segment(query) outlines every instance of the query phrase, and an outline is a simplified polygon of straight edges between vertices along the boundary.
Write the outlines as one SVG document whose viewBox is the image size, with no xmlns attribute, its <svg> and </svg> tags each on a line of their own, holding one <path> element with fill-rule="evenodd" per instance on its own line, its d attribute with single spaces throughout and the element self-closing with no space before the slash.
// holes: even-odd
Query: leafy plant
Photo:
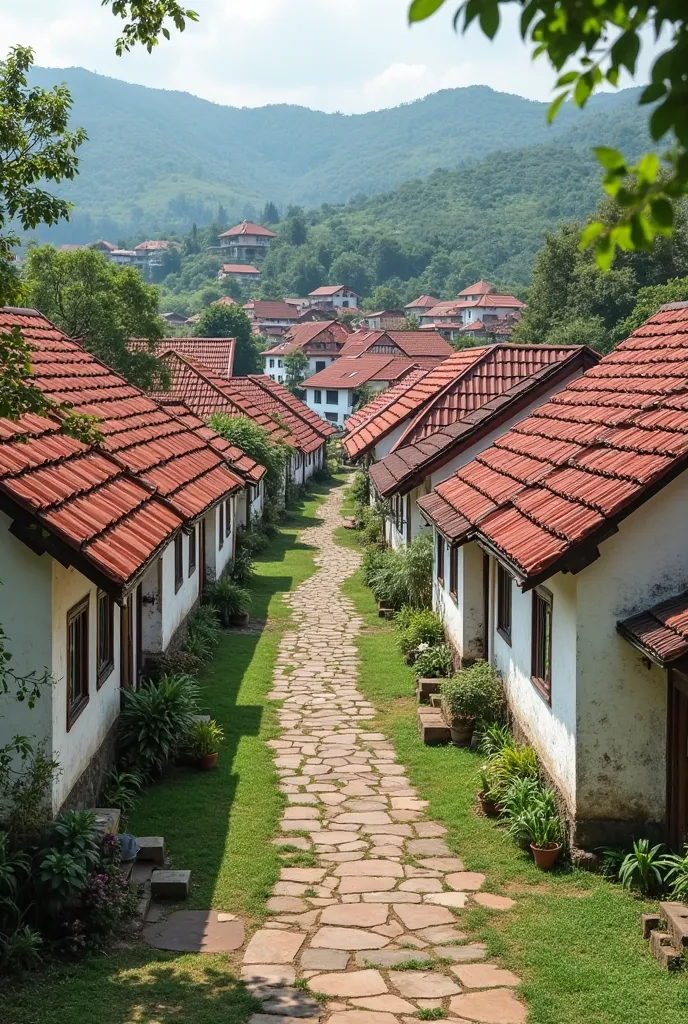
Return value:
<svg viewBox="0 0 688 1024">
<path fill-rule="evenodd" d="M 679 900 L 684 902 L 688 902 L 688 844 L 684 848 L 683 855 L 675 854 L 668 855 L 665 859 L 669 866 L 665 879 L 666 883 L 670 885 L 670 895 L 673 900 Z"/>
<path fill-rule="evenodd" d="M 255 574 L 255 569 L 251 553 L 248 547 L 241 547 L 237 546 L 234 559 L 231 565 L 229 576 L 239 584 L 243 584 L 249 581 Z"/>
<path fill-rule="evenodd" d="M 543 789 L 537 780 L 529 778 L 522 778 L 514 781 L 500 801 L 501 811 L 500 817 L 509 823 L 506 834 L 520 843 L 534 843 L 538 845 L 549 842 L 560 842 L 558 838 L 547 839 L 538 843 L 534 836 L 540 839 L 548 830 L 554 836 L 557 832 L 557 825 L 552 823 L 556 818 L 560 825 L 552 790 Z"/>
<path fill-rule="evenodd" d="M 113 770 L 108 777 L 104 792 L 105 806 L 119 808 L 124 815 L 128 815 L 133 809 L 143 787 L 144 781 L 141 775 L 135 771 L 128 772 Z"/>
<path fill-rule="evenodd" d="M 191 733 L 190 741 L 192 750 L 196 757 L 201 757 L 217 753 L 220 745 L 224 739 L 224 731 L 216 721 L 211 719 L 210 721 L 198 720 L 195 724 Z"/>
<path fill-rule="evenodd" d="M 561 844 L 564 837 L 564 827 L 561 819 L 554 809 L 550 808 L 549 802 L 543 799 L 522 814 L 521 820 L 525 837 L 534 847 L 543 848 L 553 843 Z M 543 791 L 547 793 L 551 791 Z"/>
<path fill-rule="evenodd" d="M 48 830 L 48 842 L 53 849 L 59 852 L 64 852 L 74 858 L 76 862 L 86 870 L 96 865 L 100 856 L 99 839 L 96 827 L 95 816 L 92 812 L 72 810 L 64 812 L 54 819 Z"/>
<path fill-rule="evenodd" d="M 619 872 L 627 853 L 623 850 L 618 848 L 601 848 L 599 851 L 600 859 L 601 873 L 606 877 L 618 881 Z"/>
<path fill-rule="evenodd" d="M 499 714 L 503 705 L 503 693 L 499 676 L 492 666 L 482 661 L 477 661 L 471 666 L 458 672 L 454 677 L 442 681 L 440 685 L 441 706 L 445 719 L 449 722 L 455 718 L 465 718 L 490 721 Z"/>
<path fill-rule="evenodd" d="M 488 770 L 490 782 L 490 793 L 500 802 L 515 781 L 522 779 L 531 779 L 539 782 L 539 764 L 537 756 L 533 748 L 527 745 L 519 747 L 508 745 L 492 757 L 488 763 Z"/>
<path fill-rule="evenodd" d="M 633 842 L 633 848 L 624 858 L 618 872 L 619 880 L 624 888 L 637 888 L 646 893 L 651 893 L 663 888 L 667 874 L 674 866 L 670 858 L 666 854 L 664 845 L 660 843 L 651 847 L 649 839 L 643 839 Z"/>
<path fill-rule="evenodd" d="M 203 667 L 203 660 L 187 650 L 177 649 L 158 654 L 148 655 L 146 659 L 146 669 L 148 676 L 151 680 L 156 681 L 163 675 L 188 675 L 195 678 Z"/>
<path fill-rule="evenodd" d="M 489 758 L 499 753 L 507 746 L 516 746 L 507 725 L 492 722 L 486 725 L 481 737 L 478 749 L 482 755 Z"/>
<path fill-rule="evenodd" d="M 46 853 L 40 862 L 37 877 L 37 881 L 43 897 L 52 913 L 56 913 L 84 885 L 87 875 L 86 867 L 69 853 L 54 850 Z"/>
<path fill-rule="evenodd" d="M 144 686 L 138 691 L 123 690 L 123 705 L 119 720 L 119 738 L 122 763 L 125 767 L 140 771 L 145 776 L 156 775 L 162 772 L 169 762 L 186 746 L 199 710 L 199 689 L 195 680 L 188 675 L 162 676 L 159 681 Z"/>
<path fill-rule="evenodd" d="M 532 778 L 521 778 L 515 780 L 504 794 L 500 801 L 501 813 L 501 818 L 514 824 L 525 813 L 538 803 L 542 793 L 542 788 L 537 780 Z M 521 838 L 520 829 L 516 828 L 513 832 L 511 826 L 508 832 L 516 838 Z"/>
<path fill-rule="evenodd" d="M 23 837 L 26 842 L 32 837 L 37 838 L 47 822 L 50 813 L 48 795 L 52 782 L 61 771 L 60 762 L 46 756 L 43 746 L 33 748 L 27 744 L 18 775 L 8 787 L 8 809 L 4 819 L 9 832 L 16 837 Z"/>
<path fill-rule="evenodd" d="M 219 611 L 224 625 L 230 625 L 232 617 L 246 611 L 250 607 L 251 599 L 249 591 L 241 587 L 238 583 L 227 576 L 223 576 L 208 588 L 208 599 Z"/>
<path fill-rule="evenodd" d="M 451 673 L 453 662 L 452 649 L 446 643 L 440 643 L 426 648 L 424 644 L 419 645 L 414 664 L 416 676 L 420 678 L 428 678 L 447 677 Z"/>
<path fill-rule="evenodd" d="M 21 925 L 8 934 L 0 934 L 0 972 L 32 970 L 40 964 L 42 957 L 43 938 L 39 932 L 27 925 Z"/>
<path fill-rule="evenodd" d="M 220 629 L 217 610 L 210 605 L 201 605 L 194 613 L 189 622 L 186 635 L 182 644 L 182 650 L 205 662 L 211 658 L 217 646 L 220 636 Z"/>
<path fill-rule="evenodd" d="M 399 627 L 397 640 L 402 653 L 408 656 L 418 649 L 420 644 L 426 643 L 432 647 L 444 643 L 444 627 L 442 621 L 438 615 L 429 609 L 415 610 L 396 619 L 395 624 Z"/>
<path fill-rule="evenodd" d="M 431 1020 L 438 1020 L 446 1017 L 447 1015 L 446 1011 L 441 1007 L 424 1007 L 416 1012 L 415 1016 L 424 1021 Z"/>
</svg>

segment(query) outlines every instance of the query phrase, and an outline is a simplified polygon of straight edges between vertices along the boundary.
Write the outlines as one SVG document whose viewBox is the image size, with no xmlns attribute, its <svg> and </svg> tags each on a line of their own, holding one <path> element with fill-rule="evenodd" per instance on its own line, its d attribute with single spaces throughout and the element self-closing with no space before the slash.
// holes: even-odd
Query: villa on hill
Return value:
<svg viewBox="0 0 688 1024">
<path fill-rule="evenodd" d="M 273 239 L 277 237 L 276 233 L 255 223 L 244 220 L 239 224 L 235 225 L 218 236 L 221 252 L 241 264 L 253 264 L 256 260 L 261 261 L 265 257 Z"/>
</svg>

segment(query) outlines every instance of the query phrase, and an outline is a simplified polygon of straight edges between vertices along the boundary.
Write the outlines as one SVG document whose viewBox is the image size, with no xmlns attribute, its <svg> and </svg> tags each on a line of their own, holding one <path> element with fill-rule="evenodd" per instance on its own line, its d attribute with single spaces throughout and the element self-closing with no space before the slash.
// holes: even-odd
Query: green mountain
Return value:
<svg viewBox="0 0 688 1024">
<path fill-rule="evenodd" d="M 79 177 L 58 190 L 76 206 L 71 222 L 52 231 L 47 237 L 59 242 L 80 242 L 99 236 L 112 238 L 175 230 L 210 221 L 222 203 L 229 219 L 258 216 L 267 199 L 284 209 L 289 203 L 311 207 L 383 192 L 437 169 L 476 163 L 491 154 L 540 145 L 587 149 L 595 143 L 618 146 L 633 154 L 644 142 L 645 111 L 638 112 L 636 90 L 597 96 L 583 112 L 564 106 L 553 127 L 546 125 L 546 105 L 481 87 L 446 90 L 395 108 L 358 115 L 329 114 L 292 105 L 240 108 L 212 104 L 185 93 L 152 89 L 93 74 L 81 68 L 34 69 L 31 81 L 46 86 L 65 80 L 73 94 L 73 124 L 85 127 L 90 139 L 82 148 Z"/>
</svg>

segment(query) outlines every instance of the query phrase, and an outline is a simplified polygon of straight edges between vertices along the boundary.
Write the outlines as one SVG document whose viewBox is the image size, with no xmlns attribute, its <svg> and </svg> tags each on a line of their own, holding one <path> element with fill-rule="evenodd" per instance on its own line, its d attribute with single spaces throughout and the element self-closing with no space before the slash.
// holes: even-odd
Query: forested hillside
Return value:
<svg viewBox="0 0 688 1024">
<path fill-rule="evenodd" d="M 74 182 L 64 182 L 58 191 L 76 205 L 72 220 L 46 236 L 57 242 L 84 242 L 97 237 L 119 238 L 190 229 L 192 223 L 209 223 L 221 203 L 229 220 L 258 216 L 266 201 L 273 200 L 283 211 L 290 203 L 308 207 L 345 202 L 359 194 L 374 195 L 436 170 L 476 163 L 492 153 L 545 144 L 588 151 L 594 143 L 618 146 L 632 156 L 644 145 L 644 117 L 638 112 L 636 91 L 595 97 L 584 111 L 563 108 L 553 127 L 546 125 L 546 105 L 481 87 L 446 90 L 400 107 L 359 115 L 329 114 L 287 104 L 251 109 L 216 105 L 184 93 L 151 89 L 96 75 L 81 68 L 33 70 L 32 80 L 46 86 L 66 80 L 74 99 L 72 124 L 85 126 L 90 138 L 81 149 L 81 173 Z"/>
</svg>

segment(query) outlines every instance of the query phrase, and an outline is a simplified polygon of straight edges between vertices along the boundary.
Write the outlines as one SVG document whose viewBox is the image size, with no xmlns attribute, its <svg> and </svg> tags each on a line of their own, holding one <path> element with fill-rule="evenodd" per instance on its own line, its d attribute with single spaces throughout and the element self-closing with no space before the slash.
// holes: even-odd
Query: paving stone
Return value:
<svg viewBox="0 0 688 1024">
<path fill-rule="evenodd" d="M 263 965 L 255 967 L 241 967 L 241 979 L 249 989 L 256 987 L 264 988 L 271 986 L 279 986 L 292 985 L 295 980 L 295 972 L 294 968 L 281 965 Z"/>
<path fill-rule="evenodd" d="M 444 872 L 463 871 L 463 863 L 458 857 L 435 857 L 423 858 L 420 862 L 420 866 L 427 868 Z"/>
<path fill-rule="evenodd" d="M 307 948 L 302 951 L 300 959 L 302 968 L 306 969 L 327 970 L 345 970 L 349 959 L 349 954 L 347 951 L 332 949 L 319 949 Z"/>
<path fill-rule="evenodd" d="M 321 913 L 320 920 L 321 925 L 329 924 L 340 926 L 350 926 L 369 927 L 385 924 L 389 912 L 385 906 L 372 904 L 365 905 L 357 904 L 345 904 L 343 905 L 334 905 L 324 909 Z"/>
<path fill-rule="evenodd" d="M 388 992 L 387 985 L 377 969 L 364 969 L 363 970 L 332 974 L 319 974 L 313 983 L 312 990 L 335 996 L 346 998 L 378 995 Z"/>
<path fill-rule="evenodd" d="M 164 837 L 152 836 L 145 836 L 143 837 L 136 837 L 136 842 L 138 846 L 137 860 L 151 862 L 162 867 L 165 863 L 165 844 Z"/>
<path fill-rule="evenodd" d="M 395 938 L 402 934 L 403 934 L 403 929 L 397 921 L 393 921 L 388 924 L 379 925 L 373 927 L 373 930 L 383 935 L 386 935 L 391 938 Z"/>
<path fill-rule="evenodd" d="M 492 964 L 468 964 L 458 967 L 452 967 L 452 972 L 457 975 L 464 988 L 483 988 L 517 986 L 521 983 L 521 978 L 509 971 Z"/>
<path fill-rule="evenodd" d="M 417 822 L 415 828 L 416 834 L 422 838 L 428 838 L 440 836 L 446 834 L 447 830 L 445 827 L 434 822 L 429 821 Z"/>
<path fill-rule="evenodd" d="M 278 1024 L 318 1024 L 319 1017 L 315 1016 L 307 1018 L 303 1018 L 292 1016 L 284 1016 L 279 1019 Z M 261 1013 L 255 1013 L 249 1019 L 248 1024 L 276 1024 L 275 1017 L 269 1014 Z"/>
<path fill-rule="evenodd" d="M 392 1014 L 379 1011 L 365 1010 L 353 1010 L 333 1013 L 328 1019 L 328 1024 L 397 1024 L 396 1018 Z"/>
<path fill-rule="evenodd" d="M 436 878 L 428 878 L 420 877 L 406 880 L 399 887 L 400 891 L 406 891 L 420 893 L 442 892 L 442 883 L 440 879 Z"/>
<path fill-rule="evenodd" d="M 462 1018 L 482 1024 L 525 1024 L 527 1017 L 526 1008 L 516 997 L 510 989 L 494 989 L 484 991 L 467 993 L 452 998 L 450 1005 L 450 1011 Z"/>
<path fill-rule="evenodd" d="M 445 876 L 444 882 L 453 889 L 461 891 L 474 891 L 480 889 L 485 881 L 485 875 L 480 873 L 463 871 L 459 872 L 451 873 Z"/>
<path fill-rule="evenodd" d="M 154 898 L 176 900 L 185 899 L 189 894 L 191 874 L 190 870 L 153 870 L 151 877 L 151 892 Z"/>
<path fill-rule="evenodd" d="M 468 897 L 466 893 L 460 892 L 441 892 L 428 894 L 423 897 L 424 903 L 449 907 L 462 908 L 466 904 Z"/>
<path fill-rule="evenodd" d="M 344 950 L 374 950 L 382 948 L 390 942 L 388 937 L 361 929 L 326 926 L 320 928 L 311 940 L 310 945 L 314 948 L 324 948 Z"/>
<path fill-rule="evenodd" d="M 372 1010 L 394 1013 L 414 1013 L 416 1009 L 414 1005 L 398 996 L 391 994 L 372 996 L 351 999 L 351 1004 L 354 1006 Z"/>
<path fill-rule="evenodd" d="M 357 953 L 355 959 L 357 964 L 363 966 L 371 965 L 379 967 L 388 968 L 396 965 L 418 960 L 418 953 L 414 950 L 395 949 L 395 950 L 368 951 Z"/>
<path fill-rule="evenodd" d="M 404 872 L 402 867 L 398 864 L 382 859 L 370 859 L 351 863 L 345 863 L 335 868 L 334 874 L 340 876 L 362 877 L 363 876 L 377 876 L 375 877 L 387 876 L 398 878 L 404 877 Z"/>
<path fill-rule="evenodd" d="M 486 953 L 486 946 L 481 943 L 471 943 L 461 946 L 439 946 L 435 947 L 434 952 L 438 957 L 451 959 L 457 962 L 465 962 L 482 959 Z M 452 966 L 451 970 L 455 970 Z"/>
<path fill-rule="evenodd" d="M 452 996 L 461 991 L 459 986 L 451 978 L 434 971 L 428 972 L 407 970 L 390 972 L 390 981 L 394 988 L 404 996 L 411 998 L 428 998 Z"/>
<path fill-rule="evenodd" d="M 514 905 L 514 900 L 509 898 L 489 893 L 477 893 L 473 898 L 475 903 L 487 908 L 497 910 L 506 910 L 511 909 Z"/>
<path fill-rule="evenodd" d="M 343 894 L 348 893 L 364 893 L 380 891 L 389 891 L 393 889 L 397 882 L 397 877 L 342 877 L 339 884 L 338 892 Z"/>
<path fill-rule="evenodd" d="M 422 900 L 421 894 L 406 892 L 395 891 L 376 891 L 363 893 L 362 898 L 363 902 L 370 903 L 416 903 L 420 904 Z"/>
<path fill-rule="evenodd" d="M 466 939 L 467 935 L 459 930 L 455 925 L 441 925 L 424 928 L 417 933 L 429 941 L 439 943 L 443 943 L 459 941 Z"/>
<path fill-rule="evenodd" d="M 412 931 L 434 925 L 449 924 L 455 920 L 453 914 L 445 907 L 423 904 L 419 905 L 413 904 L 408 905 L 395 903 L 393 909 L 407 929 Z"/>
<path fill-rule="evenodd" d="M 414 856 L 452 856 L 451 852 L 444 841 L 439 838 L 421 838 L 408 841 L 406 845 L 407 852 Z"/>
<path fill-rule="evenodd" d="M 249 943 L 244 954 L 244 964 L 253 964 L 257 963 L 276 964 L 291 963 L 307 936 L 302 932 L 283 932 L 260 929 L 254 934 Z"/>
<path fill-rule="evenodd" d="M 388 814 L 382 811 L 375 811 L 373 812 L 346 812 L 339 815 L 334 819 L 336 823 L 346 824 L 369 825 L 378 825 L 392 824 Z"/>
<path fill-rule="evenodd" d="M 284 912 L 293 913 L 304 912 L 308 910 L 308 904 L 303 900 L 297 897 L 287 896 L 273 896 L 266 902 L 267 909 L 273 912 Z"/>
<path fill-rule="evenodd" d="M 302 1018 L 313 1017 L 318 1018 L 322 1009 L 317 1000 L 303 990 L 294 988 L 271 988 L 264 992 L 254 991 L 254 996 L 261 999 L 263 1004 L 263 1012 L 272 1015 L 288 1016 Z"/>
<path fill-rule="evenodd" d="M 324 878 L 326 874 L 325 869 L 303 868 L 296 867 L 292 868 L 282 868 L 280 872 L 280 880 L 289 881 L 302 882 L 307 884 L 321 882 Z"/>
<path fill-rule="evenodd" d="M 236 918 L 228 922 L 219 922 L 217 911 L 176 911 L 163 920 L 144 926 L 142 934 L 144 941 L 155 948 L 185 952 L 201 952 L 205 953 L 230 952 L 240 948 L 245 941 L 244 922 Z"/>
</svg>

